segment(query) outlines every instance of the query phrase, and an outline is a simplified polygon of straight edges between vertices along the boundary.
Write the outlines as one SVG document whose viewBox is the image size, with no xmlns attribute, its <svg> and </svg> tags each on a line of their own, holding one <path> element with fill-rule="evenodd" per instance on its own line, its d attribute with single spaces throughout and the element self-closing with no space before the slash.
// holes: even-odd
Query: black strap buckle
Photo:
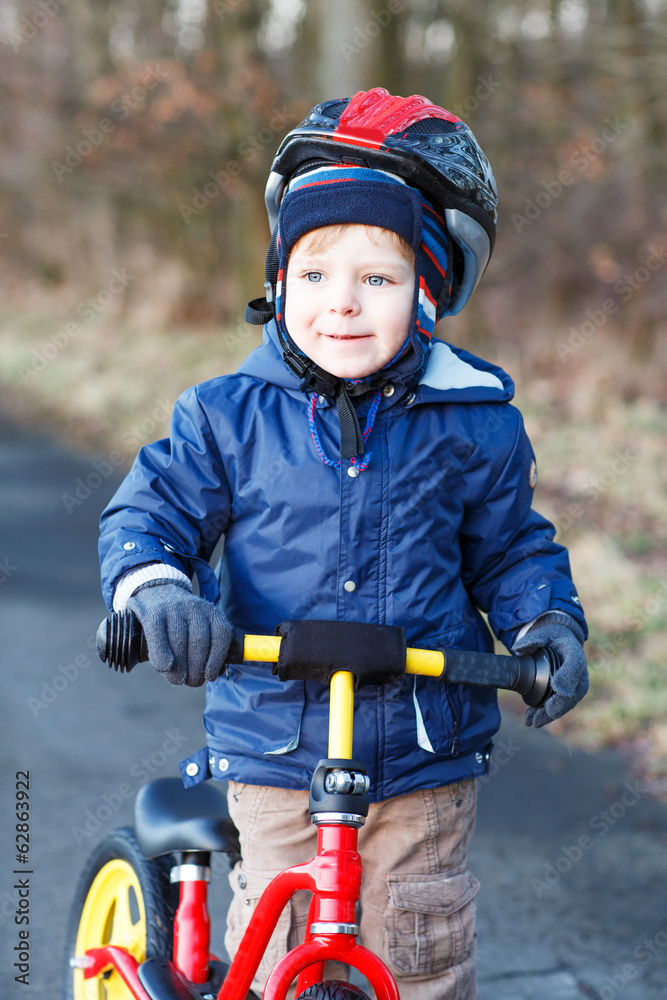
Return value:
<svg viewBox="0 0 667 1000">
<path fill-rule="evenodd" d="M 267 298 L 263 297 L 252 300 L 247 304 L 245 314 L 245 321 L 250 324 L 255 325 L 263 325 L 268 322 L 273 318 L 273 309 Z"/>
<path fill-rule="evenodd" d="M 303 358 L 286 346 L 283 353 L 283 359 L 292 372 L 300 379 L 300 390 L 306 392 L 315 392 L 328 398 L 335 398 L 339 388 L 340 379 L 322 369 L 309 359 Z"/>
</svg>

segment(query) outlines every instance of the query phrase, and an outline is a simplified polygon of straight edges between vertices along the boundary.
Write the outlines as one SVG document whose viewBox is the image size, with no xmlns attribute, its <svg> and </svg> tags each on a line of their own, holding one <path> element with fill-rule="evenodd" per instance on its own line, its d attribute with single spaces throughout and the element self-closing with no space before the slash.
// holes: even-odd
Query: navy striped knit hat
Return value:
<svg viewBox="0 0 667 1000">
<path fill-rule="evenodd" d="M 450 295 L 441 295 L 445 281 L 449 292 L 451 285 L 451 245 L 443 219 L 421 192 L 396 175 L 382 170 L 345 164 L 321 162 L 296 174 L 288 186 L 280 206 L 277 237 L 278 271 L 276 287 L 276 320 L 280 332 L 296 353 L 304 355 L 292 341 L 284 321 L 285 292 L 283 279 L 291 249 L 302 236 L 311 231 L 325 226 L 348 223 L 382 227 L 398 234 L 411 246 L 415 254 L 415 284 L 412 315 L 405 344 L 378 375 L 383 382 L 391 381 L 409 388 L 418 382 L 427 363 L 431 338 L 436 321 L 436 303 L 440 302 L 440 315 L 445 311 Z M 372 375 L 366 382 L 369 391 L 374 387 Z"/>
</svg>

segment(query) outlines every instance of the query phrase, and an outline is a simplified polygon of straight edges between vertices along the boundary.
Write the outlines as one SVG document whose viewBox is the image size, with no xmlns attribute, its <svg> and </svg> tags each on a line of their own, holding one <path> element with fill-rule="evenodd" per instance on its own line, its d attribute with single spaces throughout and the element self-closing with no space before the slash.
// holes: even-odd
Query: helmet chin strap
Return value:
<svg viewBox="0 0 667 1000">
<path fill-rule="evenodd" d="M 356 411 L 352 402 L 345 382 L 341 378 L 339 389 L 335 398 L 341 433 L 340 454 L 342 459 L 364 454 L 365 448 L 361 429 Z"/>
</svg>

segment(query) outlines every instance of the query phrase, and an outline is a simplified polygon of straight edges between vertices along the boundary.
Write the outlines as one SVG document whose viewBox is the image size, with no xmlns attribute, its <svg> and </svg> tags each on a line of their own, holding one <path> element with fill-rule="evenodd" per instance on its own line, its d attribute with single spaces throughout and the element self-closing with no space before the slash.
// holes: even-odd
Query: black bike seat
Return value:
<svg viewBox="0 0 667 1000">
<path fill-rule="evenodd" d="M 135 803 L 135 832 L 137 841 L 144 856 L 150 859 L 177 851 L 218 851 L 234 855 L 240 855 L 238 832 L 228 814 L 226 799 L 223 794 L 211 785 L 200 784 L 185 789 L 180 778 L 162 778 L 151 781 L 139 790 Z"/>
</svg>

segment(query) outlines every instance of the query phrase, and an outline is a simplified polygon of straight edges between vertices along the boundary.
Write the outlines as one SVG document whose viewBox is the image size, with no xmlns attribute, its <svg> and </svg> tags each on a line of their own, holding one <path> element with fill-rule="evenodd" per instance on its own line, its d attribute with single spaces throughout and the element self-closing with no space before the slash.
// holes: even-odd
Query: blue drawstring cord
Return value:
<svg viewBox="0 0 667 1000">
<path fill-rule="evenodd" d="M 327 456 L 321 443 L 315 421 L 315 409 L 318 398 L 318 394 L 312 393 L 308 412 L 309 424 L 312 438 L 319 457 L 324 464 L 339 470 L 341 466 L 340 461 L 334 461 Z M 375 419 L 382 397 L 382 391 L 378 388 L 375 393 L 367 415 L 366 425 L 362 433 L 363 440 L 366 442 L 372 430 Z M 356 455 L 352 457 L 351 464 L 358 468 L 360 472 L 367 468 L 372 458 L 372 452 L 366 452 L 359 462 Z"/>
<path fill-rule="evenodd" d="M 311 434 L 318 455 L 323 463 L 333 468 L 340 469 L 341 465 L 340 461 L 331 460 L 326 454 L 321 443 L 315 422 L 315 409 L 317 401 L 317 394 L 312 394 L 308 415 Z M 366 426 L 362 434 L 365 443 L 370 435 L 382 396 L 382 389 L 377 389 L 367 415 Z M 409 335 L 397 352 L 379 371 L 383 372 L 388 369 L 410 349 L 411 343 Z M 367 468 L 372 458 L 372 451 L 364 454 L 362 460 L 357 462 L 357 456 L 351 457 L 351 464 L 358 468 L 360 472 Z M 358 384 L 364 381 L 364 378 L 345 380 L 352 384 Z"/>
</svg>

